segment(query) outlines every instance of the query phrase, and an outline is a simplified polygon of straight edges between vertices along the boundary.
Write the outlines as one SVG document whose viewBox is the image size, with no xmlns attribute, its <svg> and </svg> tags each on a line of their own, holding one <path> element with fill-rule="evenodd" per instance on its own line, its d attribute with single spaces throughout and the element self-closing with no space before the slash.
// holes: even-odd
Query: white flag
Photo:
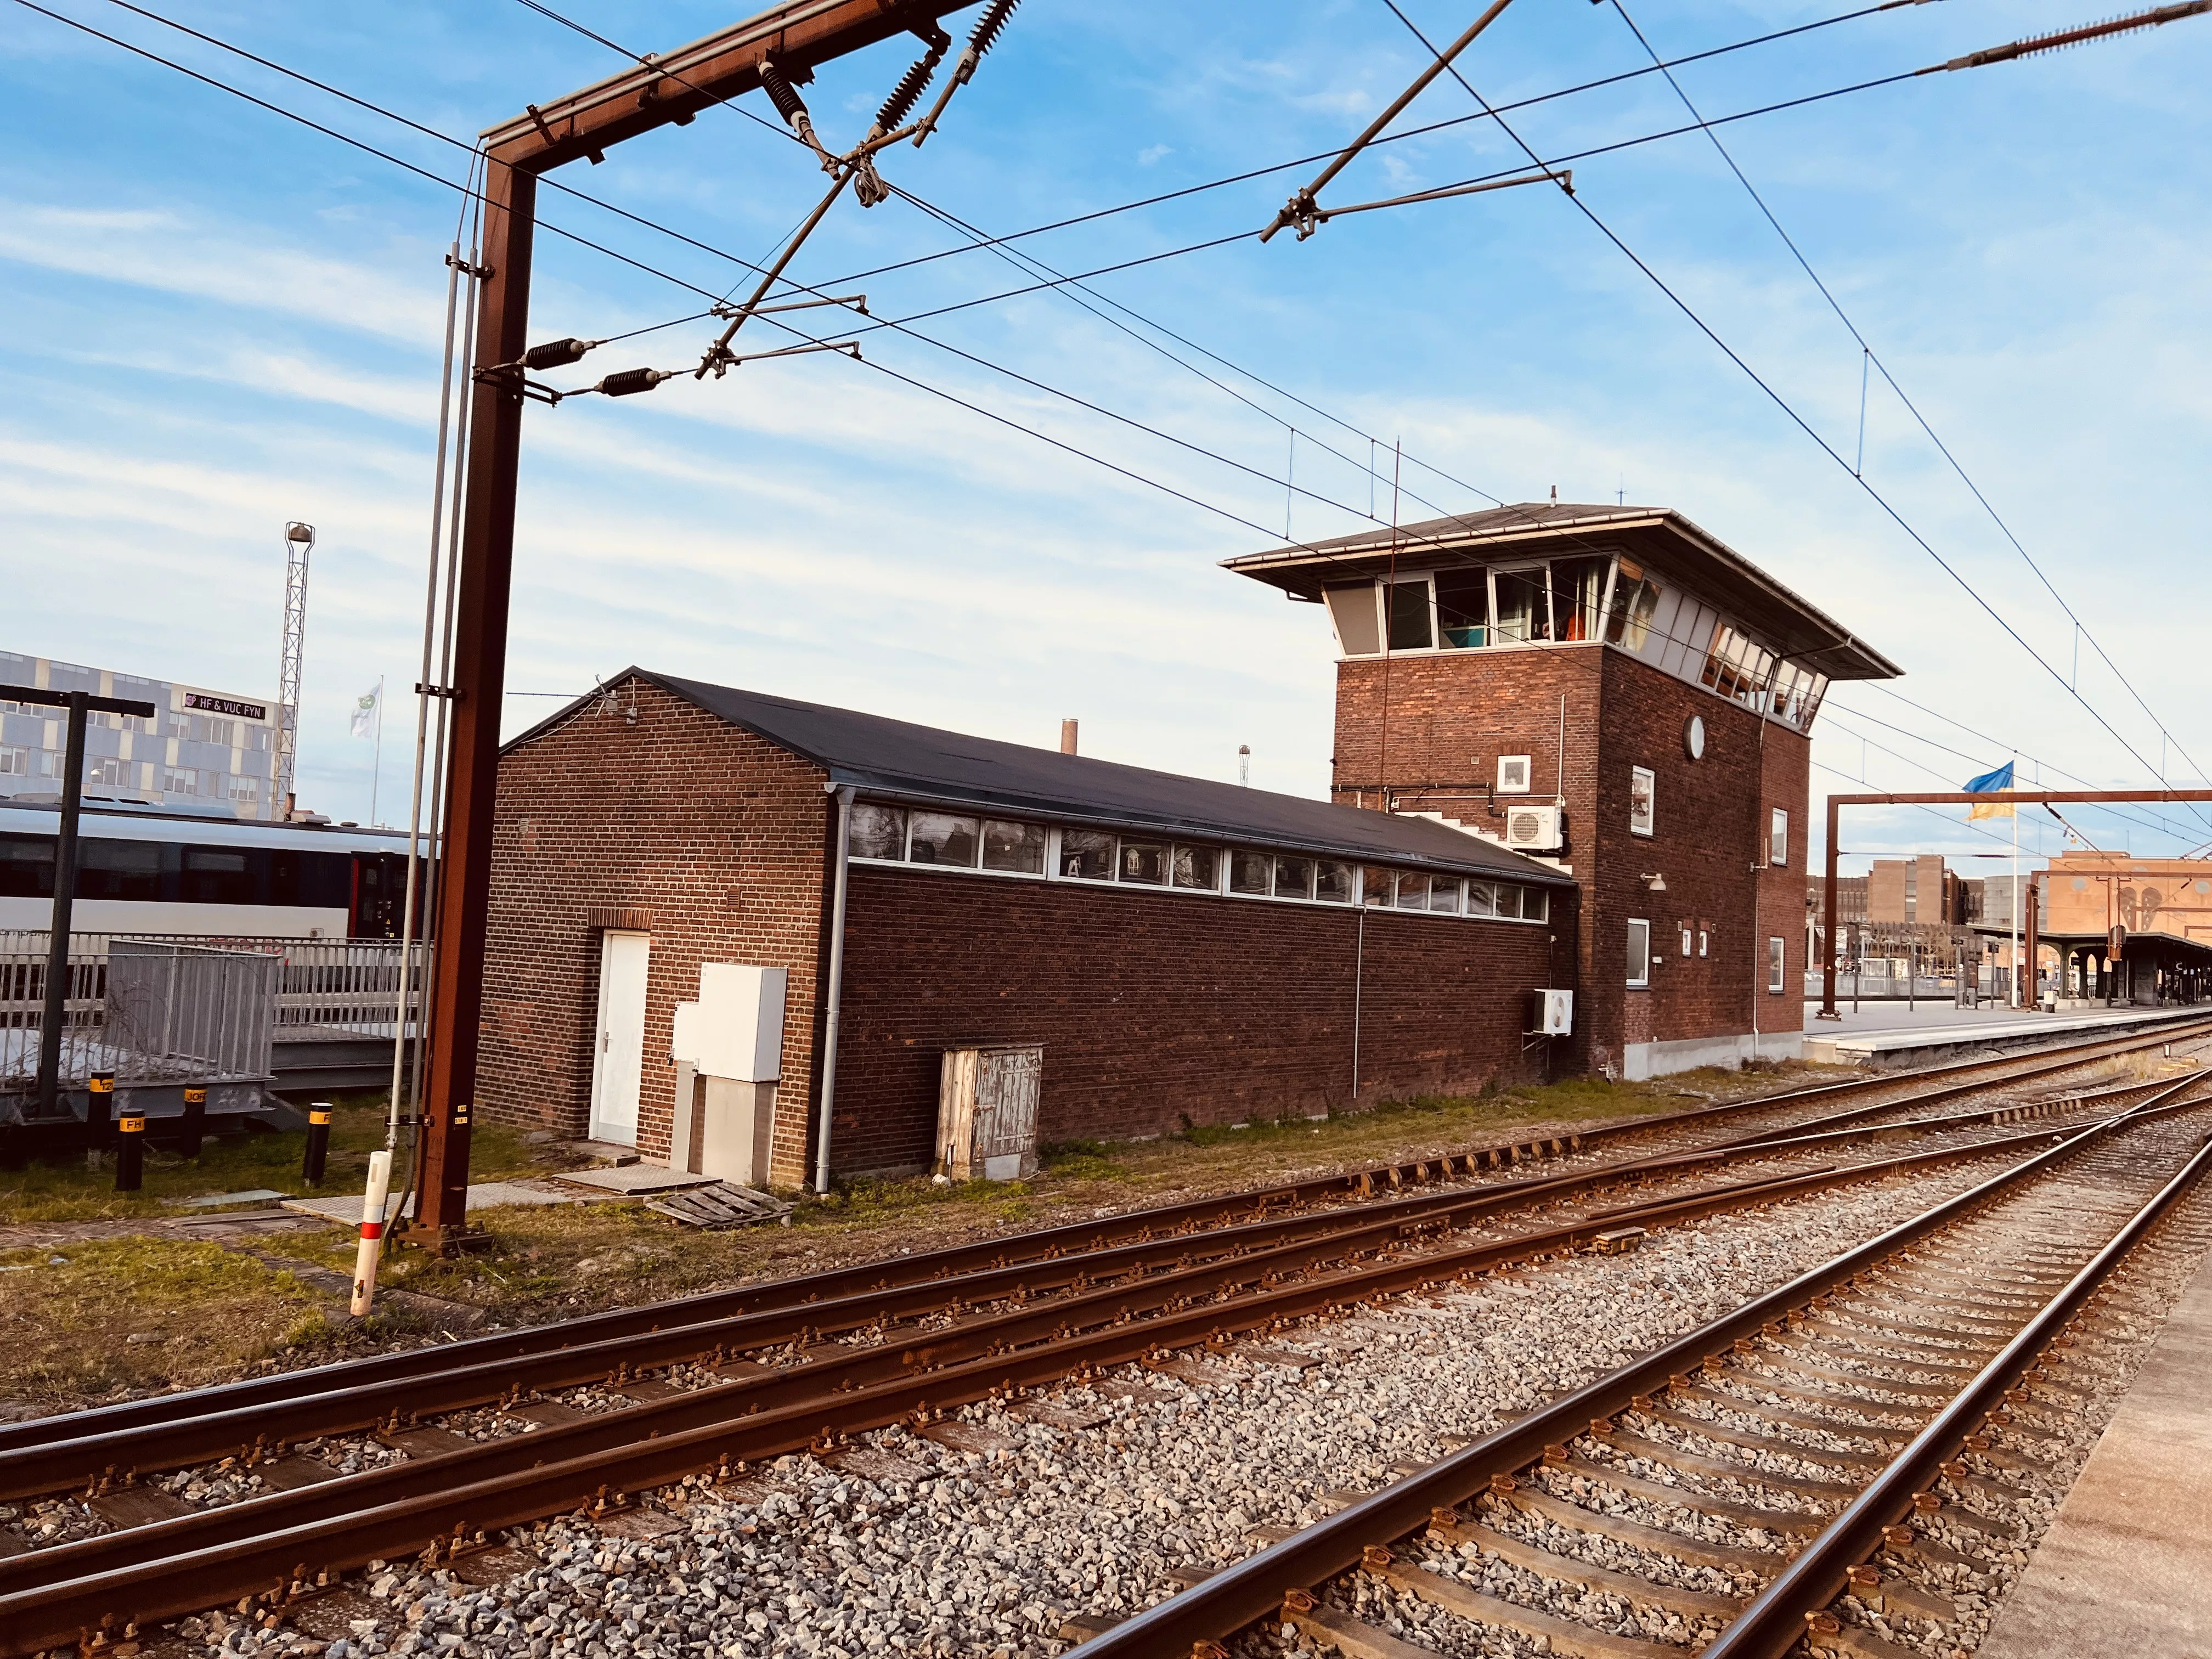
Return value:
<svg viewBox="0 0 2212 1659">
<path fill-rule="evenodd" d="M 383 685 L 380 678 L 375 688 L 358 697 L 350 721 L 350 735 L 355 738 L 373 738 L 374 734 Z"/>
</svg>

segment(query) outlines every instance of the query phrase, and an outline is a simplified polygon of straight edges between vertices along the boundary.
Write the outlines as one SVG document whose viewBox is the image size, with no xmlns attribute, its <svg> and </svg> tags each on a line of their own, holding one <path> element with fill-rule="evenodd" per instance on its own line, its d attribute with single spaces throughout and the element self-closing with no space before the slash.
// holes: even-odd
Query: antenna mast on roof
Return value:
<svg viewBox="0 0 2212 1659">
<path fill-rule="evenodd" d="M 310 555 L 316 538 L 313 526 L 297 521 L 286 524 L 287 584 L 283 623 L 276 718 L 276 745 L 271 805 L 289 818 L 294 806 L 297 731 L 304 640 L 306 595 Z"/>
</svg>

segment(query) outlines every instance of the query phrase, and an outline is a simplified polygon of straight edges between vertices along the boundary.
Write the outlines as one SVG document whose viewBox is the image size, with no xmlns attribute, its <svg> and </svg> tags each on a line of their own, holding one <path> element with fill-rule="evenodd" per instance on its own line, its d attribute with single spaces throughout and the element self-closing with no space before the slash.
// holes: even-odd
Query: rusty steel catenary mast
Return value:
<svg viewBox="0 0 2212 1659">
<path fill-rule="evenodd" d="M 478 1048 L 500 724 L 513 568 L 517 485 L 526 394 L 520 375 L 484 373 L 482 366 L 518 365 L 526 354 L 536 185 L 538 175 L 664 126 L 690 125 L 702 110 L 776 81 L 803 83 L 817 65 L 904 33 L 930 40 L 940 17 L 975 4 L 977 0 L 787 0 L 757 16 L 527 112 L 486 131 L 481 301 L 472 357 L 471 425 L 450 691 L 452 737 L 446 791 L 444 865 L 434 931 L 439 958 L 428 1021 L 429 1063 L 422 1112 L 422 1156 L 413 1235 L 424 1243 L 449 1247 L 463 1232 Z"/>
</svg>

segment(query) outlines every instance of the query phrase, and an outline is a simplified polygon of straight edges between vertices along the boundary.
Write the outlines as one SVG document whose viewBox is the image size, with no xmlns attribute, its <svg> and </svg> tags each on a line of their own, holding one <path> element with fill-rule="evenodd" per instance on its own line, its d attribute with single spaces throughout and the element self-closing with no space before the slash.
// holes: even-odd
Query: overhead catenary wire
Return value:
<svg viewBox="0 0 2212 1659">
<path fill-rule="evenodd" d="M 1578 194 L 1563 192 L 1570 203 L 1788 417 L 1789 421 L 1811 439 L 1905 534 L 1942 568 L 1996 624 L 2070 694 L 2124 749 L 2154 777 L 2161 773 L 2045 659 L 1971 582 L 1948 561 L 1882 493 L 1854 471 L 1850 463 L 1837 450 L 1686 301 L 1615 233 Z M 1425 35 L 1394 0 L 1382 2 L 1424 46 L 1434 50 Z M 1497 125 L 1532 161 L 1542 165 L 1540 159 L 1511 125 L 1498 115 Z M 1486 112 L 1492 106 L 1454 65 L 1446 70 Z M 1701 129 L 1711 125 L 1699 120 Z"/>
<path fill-rule="evenodd" d="M 1742 169 L 1717 132 L 1713 131 L 1671 69 L 1626 8 L 1625 0 L 1609 0 L 1613 9 L 1636 39 L 1753 203 L 1861 349 L 1863 364 L 1875 368 L 1971 494 L 2074 624 L 2078 638 L 2085 636 L 2161 735 L 2192 769 L 2202 771 L 2118 665 L 2113 663 L 2077 612 L 2021 542 L 1981 489 L 1901 386 L 1830 288 Z M 2063 676 L 2015 633 L 2014 636 L 2085 708 L 2089 706 L 2078 690 L 2078 675 Z M 2165 8 L 2156 21 L 2164 21 L 2212 9 L 2212 0 L 2198 4 L 2191 3 Z M 2088 31 L 2072 31 L 2045 38 L 2046 44 L 2032 49 L 2042 51 L 2088 34 Z M 1863 377 L 1859 444 L 1860 462 L 1853 467 L 1854 477 L 1863 480 L 1864 394 Z M 1956 62 L 1967 66 L 2006 59 L 1982 52 Z M 2162 784 L 2167 781 L 2163 763 L 2153 771 Z M 1945 569 L 1964 586 L 1964 579 L 1947 564 Z M 2135 27 L 2152 27 L 2146 16 L 2136 21 Z M 2200 817 L 2205 817 L 2204 806 L 2195 807 Z"/>
</svg>

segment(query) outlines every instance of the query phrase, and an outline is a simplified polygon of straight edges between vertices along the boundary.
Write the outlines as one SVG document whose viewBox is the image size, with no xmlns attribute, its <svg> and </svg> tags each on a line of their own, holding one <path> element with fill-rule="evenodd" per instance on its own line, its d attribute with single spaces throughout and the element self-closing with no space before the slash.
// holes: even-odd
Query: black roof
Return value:
<svg viewBox="0 0 2212 1659">
<path fill-rule="evenodd" d="M 630 668 L 607 683 L 611 687 L 634 675 L 824 769 L 833 784 L 854 786 L 862 794 L 1149 830 L 1547 885 L 1571 886 L 1571 879 L 1552 868 L 1434 820 L 1341 805 L 945 731 L 878 716 Z M 517 748 L 605 694 L 599 690 L 577 701 L 504 746 Z"/>
<path fill-rule="evenodd" d="M 1281 588 L 1294 597 L 1318 600 L 1325 586 L 1372 578 L 1391 566 L 1414 569 L 1577 553 L 1622 551 L 1653 561 L 1661 573 L 1686 582 L 1794 661 L 1837 679 L 1891 678 L 1904 672 L 1877 650 L 1681 514 L 1669 507 L 1559 502 L 1516 504 L 1274 549 L 1224 560 L 1224 568 Z"/>
</svg>

